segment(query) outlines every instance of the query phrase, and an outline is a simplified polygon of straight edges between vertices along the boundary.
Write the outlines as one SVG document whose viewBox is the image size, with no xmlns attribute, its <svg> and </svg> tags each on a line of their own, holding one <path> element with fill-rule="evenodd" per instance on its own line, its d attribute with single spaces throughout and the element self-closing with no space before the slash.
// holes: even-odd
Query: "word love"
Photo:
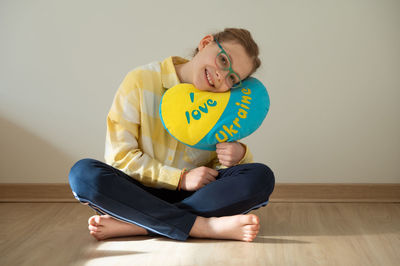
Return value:
<svg viewBox="0 0 400 266">
<path fill-rule="evenodd" d="M 203 105 L 199 105 L 198 108 L 199 109 L 195 109 L 190 112 L 189 111 L 185 111 L 186 119 L 187 119 L 187 123 L 190 124 L 191 120 L 191 117 L 196 120 L 200 120 L 202 116 L 202 112 L 203 114 L 207 114 L 209 110 L 208 111 L 208 107 L 214 107 L 217 105 L 217 101 L 213 101 L 212 99 L 207 99 L 207 100 Z M 190 98 L 192 103 L 194 102 L 194 94 L 192 91 L 190 94 Z"/>
</svg>

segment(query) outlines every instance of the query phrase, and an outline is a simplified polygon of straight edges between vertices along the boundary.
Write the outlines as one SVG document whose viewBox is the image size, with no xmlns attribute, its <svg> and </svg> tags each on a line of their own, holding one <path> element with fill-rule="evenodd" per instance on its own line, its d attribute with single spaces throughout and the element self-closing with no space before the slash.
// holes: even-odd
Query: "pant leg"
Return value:
<svg viewBox="0 0 400 266">
<path fill-rule="evenodd" d="M 257 163 L 239 165 L 225 169 L 218 170 L 219 174 L 216 181 L 210 183 L 175 205 L 180 208 L 203 217 L 216 217 L 234 215 L 248 212 L 259 207 L 264 206 L 268 203 L 269 197 L 274 188 L 275 180 L 272 170 L 267 165 Z"/>
<path fill-rule="evenodd" d="M 163 190 L 159 190 L 146 187 L 139 182 L 133 179 L 121 171 L 99 161 L 91 159 L 84 159 L 77 162 L 72 168 L 69 175 L 69 182 L 74 195 L 78 200 L 89 205 L 100 212 L 108 214 L 118 219 L 138 225 L 152 232 L 177 240 L 186 240 L 197 216 L 185 210 L 179 208 L 173 204 L 161 199 L 150 192 L 163 194 Z"/>
</svg>

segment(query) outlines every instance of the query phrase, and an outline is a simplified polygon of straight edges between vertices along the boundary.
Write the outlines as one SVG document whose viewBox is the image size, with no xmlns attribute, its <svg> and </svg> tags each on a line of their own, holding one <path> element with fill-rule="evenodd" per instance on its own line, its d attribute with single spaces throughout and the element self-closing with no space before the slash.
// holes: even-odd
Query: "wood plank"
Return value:
<svg viewBox="0 0 400 266">
<path fill-rule="evenodd" d="M 295 184 L 281 183 L 276 185 L 275 189 L 271 197 L 270 202 L 389 202 L 400 202 L 400 184 L 309 184 L 299 183 Z M 0 202 L 76 202 L 74 197 L 68 184 L 3 184 L 0 184 Z"/>
<path fill-rule="evenodd" d="M 0 265 L 55 265 L 59 266 L 68 265 L 80 266 L 121 265 L 280 265 L 379 265 L 390 266 L 399 265 L 400 257 L 399 247 L 400 243 L 400 204 L 372 203 L 272 203 L 253 212 L 260 217 L 260 231 L 254 242 L 248 243 L 238 241 L 189 238 L 186 242 L 175 241 L 164 237 L 152 237 L 138 236 L 115 238 L 98 242 L 88 234 L 87 219 L 94 213 L 89 207 L 76 203 L 0 203 L 0 211 L 3 215 L 0 224 Z"/>
</svg>

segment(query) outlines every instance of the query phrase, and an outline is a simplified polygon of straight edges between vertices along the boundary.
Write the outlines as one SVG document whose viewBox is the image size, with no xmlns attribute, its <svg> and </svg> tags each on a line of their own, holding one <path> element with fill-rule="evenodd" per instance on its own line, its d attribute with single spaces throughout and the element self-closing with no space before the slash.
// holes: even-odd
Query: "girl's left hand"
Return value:
<svg viewBox="0 0 400 266">
<path fill-rule="evenodd" d="M 223 143 L 219 143 L 215 146 L 217 147 L 216 152 L 220 163 L 225 166 L 230 167 L 235 165 L 241 161 L 245 154 L 245 147 L 241 144 L 238 142 L 221 142 Z"/>
</svg>

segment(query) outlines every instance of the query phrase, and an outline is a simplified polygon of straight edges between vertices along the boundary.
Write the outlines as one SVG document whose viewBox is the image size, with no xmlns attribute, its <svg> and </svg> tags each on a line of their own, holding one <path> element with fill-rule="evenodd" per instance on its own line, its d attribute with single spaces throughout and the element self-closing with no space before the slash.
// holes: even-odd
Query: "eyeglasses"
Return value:
<svg viewBox="0 0 400 266">
<path fill-rule="evenodd" d="M 240 87 L 242 82 L 238 74 L 234 72 L 231 66 L 231 61 L 228 55 L 217 40 L 215 40 L 215 41 L 221 50 L 217 55 L 215 61 L 216 65 L 221 69 L 225 71 L 229 71 L 229 72 L 225 78 L 225 81 L 229 89 L 230 88 L 235 88 Z"/>
</svg>

